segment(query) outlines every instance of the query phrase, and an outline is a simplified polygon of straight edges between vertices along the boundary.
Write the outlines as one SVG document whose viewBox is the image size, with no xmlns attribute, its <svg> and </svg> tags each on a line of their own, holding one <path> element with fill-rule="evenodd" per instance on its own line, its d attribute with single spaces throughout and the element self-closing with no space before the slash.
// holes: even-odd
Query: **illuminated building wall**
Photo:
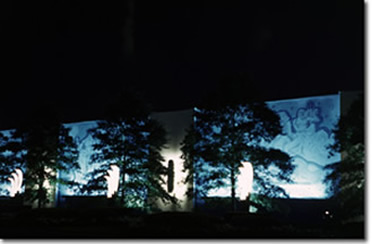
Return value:
<svg viewBox="0 0 372 244">
<path fill-rule="evenodd" d="M 27 179 L 24 174 L 27 169 L 20 166 L 19 164 L 18 166 L 14 166 L 13 171 L 13 173 L 9 174 L 9 178 L 14 178 L 12 179 L 18 178 L 18 186 L 15 188 L 19 189 L 15 192 L 13 191 L 16 189 L 11 189 L 11 185 L 15 183 L 17 182 L 15 181 L 9 180 L 2 184 L 0 184 L 0 196 L 16 197 L 14 193 L 23 194 L 26 192 L 24 191 L 33 190 L 37 190 L 37 186 L 31 189 L 27 184 Z M 46 207 L 54 207 L 55 191 L 55 189 L 51 184 L 49 180 L 45 180 L 43 186 L 48 189 L 48 199 L 51 201 L 45 204 Z M 11 133 L 15 131 L 13 130 L 7 130 L 3 131 L 0 131 L 3 135 L 7 137 L 11 137 Z M 28 201 L 23 204 L 27 205 L 31 205 L 29 206 L 37 207 L 37 201 Z M 10 152 L 5 152 L 4 154 L 5 156 Z M 47 172 L 50 173 L 50 169 L 46 169 Z M 16 177 L 15 175 L 16 171 L 18 176 Z"/>
<path fill-rule="evenodd" d="M 9 190 L 11 186 L 11 182 L 8 180 L 6 180 L 6 182 L 0 185 L 0 196 L 8 196 L 10 195 L 10 191 Z M 4 136 L 9 137 L 11 134 L 12 130 L 3 130 L 5 131 L 1 131 L 1 132 Z M 21 190 L 21 193 L 25 192 L 24 191 L 24 186 Z M 5 177 L 9 177 L 11 176 L 10 174 Z M 5 155 L 9 154 L 6 151 Z M 15 169 L 16 168 L 12 169 L 15 170 Z"/>
<path fill-rule="evenodd" d="M 171 204 L 166 205 L 160 201 L 156 202 L 161 209 L 168 210 L 191 210 L 192 206 L 192 202 L 191 199 L 187 199 L 185 195 L 188 186 L 183 183 L 187 173 L 182 171 L 183 167 L 183 162 L 181 158 L 180 144 L 186 133 L 186 129 L 192 124 L 192 109 L 180 111 L 156 113 L 152 114 L 152 117 L 160 122 L 166 130 L 168 134 L 168 142 L 165 149 L 163 149 L 162 154 L 165 160 L 163 163 L 167 168 L 169 163 L 172 159 L 174 168 L 173 177 L 173 188 L 170 194 L 180 200 L 179 207 L 175 205 Z M 83 184 L 87 183 L 86 175 L 94 170 L 99 165 L 89 165 L 90 156 L 93 152 L 92 146 L 94 142 L 93 138 L 88 134 L 88 130 L 95 127 L 98 124 L 94 121 L 88 121 L 85 122 L 65 124 L 66 127 L 71 128 L 70 135 L 74 137 L 77 142 L 79 153 L 79 159 L 78 159 L 81 169 L 77 171 L 66 173 L 60 173 L 60 177 L 67 178 L 76 182 Z M 71 195 L 75 195 L 74 190 L 62 185 L 58 187 L 57 196 Z M 164 176 L 164 180 L 166 183 L 163 187 L 167 190 L 168 179 Z"/>
<path fill-rule="evenodd" d="M 281 149 L 293 157 L 296 169 L 293 175 L 294 184 L 281 185 L 292 198 L 323 198 L 327 197 L 322 180 L 325 174 L 323 166 L 339 160 L 340 154 L 329 157 L 326 147 L 334 141 L 332 131 L 340 116 L 341 93 L 334 95 L 310 97 L 267 102 L 268 106 L 279 114 L 285 133 L 276 137 L 271 143 L 265 146 Z M 166 205 L 159 201 L 159 207 L 165 210 L 190 210 L 193 202 L 185 196 L 187 187 L 183 182 L 187 172 L 182 172 L 183 162 L 181 158 L 180 144 L 186 133 L 186 129 L 192 124 L 193 110 L 189 110 L 155 113 L 151 116 L 162 123 L 168 133 L 168 143 L 162 153 L 165 160 L 164 165 L 168 167 L 173 161 L 173 187 L 170 187 L 167 177 L 164 178 L 165 182 L 164 189 L 169 190 L 170 194 L 180 199 L 180 208 L 170 204 Z M 76 122 L 64 125 L 71 129 L 70 133 L 78 143 L 80 170 L 67 173 L 58 172 L 60 177 L 68 178 L 82 184 L 87 183 L 86 175 L 99 165 L 89 165 L 90 157 L 94 141 L 88 133 L 89 129 L 97 125 L 96 121 Z M 66 195 L 77 195 L 71 188 L 59 185 L 56 191 L 56 198 Z M 228 188 L 222 188 L 211 192 L 209 196 L 231 196 Z M 240 185 L 242 180 L 238 180 L 238 196 L 243 189 Z M 7 191 L 2 191 L 2 195 L 8 195 Z M 1 188 L 6 189 L 7 185 Z M 25 184 L 28 179 L 24 179 Z"/>
<path fill-rule="evenodd" d="M 66 173 L 60 172 L 59 177 L 70 180 L 74 181 L 81 184 L 86 184 L 88 180 L 87 181 L 86 175 L 96 169 L 100 165 L 92 165 L 89 163 L 90 157 L 93 153 L 92 145 L 96 142 L 94 140 L 88 132 L 88 130 L 97 126 L 97 121 L 87 121 L 85 122 L 73 123 L 65 124 L 66 127 L 71 129 L 70 134 L 75 140 L 78 146 L 79 156 L 78 161 L 80 166 L 80 170 L 73 171 Z M 57 189 L 57 198 L 66 195 L 73 196 L 71 195 L 76 195 L 76 192 L 72 189 L 64 185 L 60 185 Z"/>
<path fill-rule="evenodd" d="M 292 198 L 327 198 L 326 186 L 323 182 L 326 173 L 323 168 L 326 165 L 340 160 L 340 154 L 336 154 L 331 158 L 326 147 L 334 142 L 332 131 L 337 123 L 340 116 L 340 95 L 334 95 L 310 97 L 266 102 L 267 105 L 280 116 L 281 125 L 283 126 L 283 134 L 278 136 L 270 143 L 265 143 L 264 146 L 282 150 L 291 156 L 296 167 L 292 177 L 294 183 L 288 184 L 282 184 L 276 183 L 286 190 L 287 194 Z M 209 196 L 214 196 L 227 197 L 231 195 L 229 186 L 209 192 Z M 247 179 L 238 178 L 238 184 L 237 195 L 240 196 L 240 187 Z M 258 192 L 254 187 L 253 192 Z"/>
<path fill-rule="evenodd" d="M 164 210 L 192 210 L 192 199 L 188 199 L 186 196 L 186 192 L 188 187 L 184 182 L 187 172 L 183 172 L 183 161 L 181 158 L 182 153 L 180 149 L 182 145 L 180 145 L 183 140 L 186 133 L 186 129 L 188 129 L 192 123 L 192 115 L 193 111 L 191 110 L 186 110 L 170 112 L 156 113 L 153 114 L 153 118 L 159 121 L 164 127 L 168 133 L 168 142 L 162 152 L 162 154 L 165 160 L 164 164 L 167 168 L 169 162 L 173 161 L 174 174 L 173 181 L 174 189 L 168 189 L 167 184 L 164 184 L 164 189 L 172 191 L 169 194 L 176 197 L 179 201 L 179 207 L 175 206 L 177 205 L 169 204 L 165 205 L 163 202 L 159 201 L 157 203 L 160 208 Z M 166 182 L 170 179 L 164 178 L 165 182 Z"/>
<path fill-rule="evenodd" d="M 163 163 L 167 167 L 170 160 L 172 159 L 174 171 L 173 184 L 174 186 L 170 194 L 176 197 L 180 200 L 180 208 L 172 204 L 165 205 L 160 201 L 157 203 L 161 209 L 168 210 L 191 210 L 191 200 L 186 199 L 185 193 L 188 187 L 182 182 L 186 176 L 186 172 L 182 172 L 183 166 L 183 162 L 181 158 L 180 144 L 185 136 L 186 130 L 191 124 L 192 120 L 192 110 L 184 110 L 182 111 L 156 113 L 152 114 L 152 117 L 158 120 L 165 128 L 168 134 L 166 148 L 161 152 L 165 160 Z M 60 177 L 67 178 L 82 184 L 87 183 L 86 175 L 94 170 L 99 165 L 89 165 L 90 156 L 93 152 L 92 146 L 94 142 L 93 138 L 88 134 L 88 130 L 95 127 L 98 124 L 94 121 L 88 121 L 86 122 L 74 123 L 66 124 L 65 126 L 71 129 L 70 134 L 74 137 L 77 142 L 79 153 L 79 159 L 78 159 L 81 169 L 78 171 L 67 173 L 60 173 Z M 60 197 L 66 195 L 76 195 L 72 189 L 62 185 L 58 187 L 57 193 Z M 167 177 L 164 177 L 164 181 L 168 183 Z M 167 184 L 164 184 L 164 189 L 167 189 Z"/>
</svg>

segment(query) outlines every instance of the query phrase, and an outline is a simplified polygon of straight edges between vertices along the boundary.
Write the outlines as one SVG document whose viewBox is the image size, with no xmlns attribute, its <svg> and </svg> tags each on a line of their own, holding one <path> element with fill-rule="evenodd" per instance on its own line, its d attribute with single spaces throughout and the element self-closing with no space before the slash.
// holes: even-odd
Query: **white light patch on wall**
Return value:
<svg viewBox="0 0 372 244">
<path fill-rule="evenodd" d="M 317 183 L 313 184 L 286 184 L 280 185 L 281 187 L 285 189 L 287 193 L 289 193 L 291 198 L 309 198 L 309 196 L 317 196 L 313 198 L 324 198 L 328 196 L 325 194 L 326 190 L 326 186 L 324 184 L 320 183 L 316 184 Z"/>
<path fill-rule="evenodd" d="M 21 190 L 22 185 L 23 181 L 23 174 L 22 169 L 21 171 L 18 167 L 15 171 L 17 176 L 18 176 L 18 180 L 17 187 L 19 193 Z"/>
<path fill-rule="evenodd" d="M 109 174 L 105 176 L 105 178 L 107 182 L 107 198 L 112 198 L 113 195 L 118 191 L 120 175 L 120 170 L 118 166 L 116 165 L 111 165 L 109 170 L 107 170 L 107 174 Z"/>
<path fill-rule="evenodd" d="M 20 169 L 16 169 L 15 172 L 11 173 L 11 175 L 8 179 L 10 182 L 10 186 L 8 189 L 10 198 L 11 197 L 16 197 L 14 196 L 18 193 L 20 193 L 23 181 L 23 173 Z"/>
<path fill-rule="evenodd" d="M 219 187 L 221 188 L 211 189 L 208 193 L 208 197 L 230 197 L 231 195 L 231 188 L 229 187 Z M 229 181 L 226 181 L 227 185 L 228 184 L 227 182 Z"/>
<path fill-rule="evenodd" d="M 177 199 L 182 201 L 186 199 L 186 196 L 187 186 L 184 182 L 186 178 L 187 174 L 186 172 L 182 172 L 183 168 L 183 160 L 181 159 L 181 155 L 182 155 L 181 151 L 167 150 L 162 151 L 162 155 L 166 161 L 162 164 L 166 167 L 168 167 L 168 164 L 167 164 L 169 160 L 173 160 L 174 164 L 174 188 L 171 194 L 172 195 L 176 197 Z M 167 188 L 167 183 L 163 184 L 163 188 L 166 190 Z M 166 176 L 163 177 L 164 183 L 168 180 Z"/>
<path fill-rule="evenodd" d="M 247 162 L 243 162 L 243 167 L 240 168 L 240 174 L 237 178 L 238 186 L 237 191 L 240 196 L 240 200 L 246 200 L 249 195 L 252 191 L 253 183 L 253 167 L 251 163 Z"/>
<path fill-rule="evenodd" d="M 51 184 L 49 179 L 45 179 L 43 185 L 44 188 L 47 189 L 48 192 L 51 193 L 54 191 L 52 184 Z M 50 168 L 45 168 L 45 171 L 46 173 L 52 175 L 50 176 L 54 176 L 56 173 L 57 172 L 52 172 L 54 171 Z"/>
<path fill-rule="evenodd" d="M 253 189 L 253 179 L 254 181 L 253 167 L 251 163 L 247 162 L 242 162 L 243 166 L 239 169 L 239 175 L 237 176 L 236 189 L 236 196 L 237 196 L 242 200 L 246 200 L 248 194 L 252 193 Z M 213 189 L 208 192 L 208 196 L 211 197 L 230 197 L 231 195 L 231 185 L 229 180 L 225 180 L 225 184 L 228 186 L 215 189 Z"/>
</svg>

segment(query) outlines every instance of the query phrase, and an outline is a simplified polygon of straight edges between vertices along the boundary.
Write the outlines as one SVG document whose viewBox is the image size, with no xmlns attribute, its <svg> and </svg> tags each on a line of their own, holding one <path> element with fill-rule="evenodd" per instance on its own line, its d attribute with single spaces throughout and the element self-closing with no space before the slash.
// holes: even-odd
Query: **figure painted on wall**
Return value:
<svg viewBox="0 0 372 244">
<path fill-rule="evenodd" d="M 339 95 L 318 97 L 272 102 L 267 103 L 280 117 L 283 128 L 283 133 L 275 138 L 268 146 L 282 150 L 286 152 L 293 158 L 296 168 L 293 174 L 294 184 L 302 185 L 308 189 L 309 185 L 317 185 L 321 188 L 310 192 L 308 191 L 304 193 L 299 187 L 287 187 L 287 192 L 292 197 L 302 197 L 304 194 L 314 198 L 325 197 L 325 188 L 322 183 L 324 173 L 323 166 L 337 160 L 338 154 L 331 158 L 328 153 L 327 146 L 333 142 L 333 136 L 332 131 L 340 115 L 339 104 Z"/>
</svg>

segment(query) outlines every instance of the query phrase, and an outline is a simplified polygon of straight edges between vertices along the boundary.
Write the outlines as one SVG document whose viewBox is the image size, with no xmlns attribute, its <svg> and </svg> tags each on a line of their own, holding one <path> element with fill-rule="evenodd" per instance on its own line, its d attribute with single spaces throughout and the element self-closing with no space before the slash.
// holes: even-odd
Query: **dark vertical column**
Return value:
<svg viewBox="0 0 372 244">
<path fill-rule="evenodd" d="M 233 167 L 231 170 L 231 202 L 232 206 L 231 204 L 232 211 L 235 211 L 236 209 L 235 192 L 235 184 L 236 186 L 235 179 L 235 173 Z"/>
<path fill-rule="evenodd" d="M 167 179 L 168 177 L 167 182 L 167 190 L 170 194 L 173 191 L 174 187 L 174 164 L 173 160 L 169 160 L 168 163 L 168 170 Z"/>
</svg>

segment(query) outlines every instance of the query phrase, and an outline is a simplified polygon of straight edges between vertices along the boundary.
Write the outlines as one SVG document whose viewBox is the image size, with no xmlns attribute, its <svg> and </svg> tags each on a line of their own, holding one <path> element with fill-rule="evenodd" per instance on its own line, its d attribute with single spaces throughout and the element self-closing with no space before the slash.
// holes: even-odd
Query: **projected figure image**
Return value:
<svg viewBox="0 0 372 244">
<path fill-rule="evenodd" d="M 320 108 L 314 106 L 311 101 L 306 108 L 299 108 L 297 111 L 297 116 L 293 120 L 293 128 L 294 130 L 292 134 L 293 139 L 287 146 L 289 153 L 296 154 L 304 155 L 304 158 L 320 163 L 323 161 L 324 157 L 327 157 L 327 152 L 323 149 L 328 145 L 324 145 L 329 141 L 329 136 L 323 128 L 319 128 L 319 124 L 321 121 L 321 112 Z"/>
<path fill-rule="evenodd" d="M 278 114 L 280 118 L 280 122 L 282 126 L 283 129 L 282 134 L 280 134 L 273 139 L 269 146 L 275 148 L 279 146 L 277 145 L 282 145 L 286 146 L 286 148 L 281 148 L 283 149 L 287 149 L 287 146 L 293 139 L 294 135 L 293 135 L 291 119 L 287 111 L 277 111 Z"/>
<path fill-rule="evenodd" d="M 269 104 L 273 110 L 277 112 L 280 118 L 283 129 L 283 134 L 276 137 L 268 146 L 282 150 L 288 153 L 293 159 L 296 166 L 293 176 L 294 184 L 288 184 L 282 186 L 291 197 L 308 198 L 326 198 L 325 186 L 322 181 L 325 175 L 324 166 L 330 163 L 338 160 L 339 154 L 330 158 L 327 148 L 333 141 L 332 131 L 339 117 L 339 102 L 337 94 L 336 96 L 318 97 L 271 102 Z"/>
</svg>

